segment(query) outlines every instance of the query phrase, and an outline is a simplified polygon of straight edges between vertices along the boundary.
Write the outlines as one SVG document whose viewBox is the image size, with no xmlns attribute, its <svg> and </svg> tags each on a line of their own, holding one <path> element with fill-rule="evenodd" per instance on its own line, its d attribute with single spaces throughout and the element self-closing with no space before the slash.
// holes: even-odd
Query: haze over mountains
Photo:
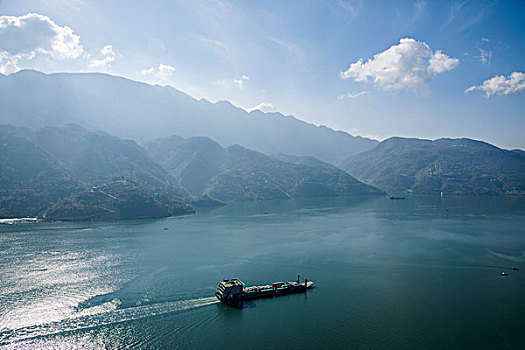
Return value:
<svg viewBox="0 0 525 350">
<path fill-rule="evenodd" d="M 426 140 L 394 137 L 384 141 L 370 150 L 350 157 L 341 164 L 341 168 L 362 181 L 390 192 L 409 192 L 424 194 L 472 194 L 476 195 L 485 194 L 525 194 L 525 153 L 520 150 L 504 150 L 484 142 L 468 139 L 439 139 L 434 141 Z"/>
<path fill-rule="evenodd" d="M 7 76 L 0 75 L 0 123 L 31 127 L 40 126 L 61 126 L 67 123 L 75 123 L 88 128 L 96 128 L 119 137 L 135 139 L 139 142 L 174 135 L 185 137 L 198 136 L 208 136 L 225 147 L 235 144 L 267 154 L 281 153 L 300 156 L 308 155 L 336 165 L 349 156 L 367 150 L 376 145 L 377 141 L 353 136 L 347 133 L 307 123 L 290 116 L 284 116 L 279 113 L 264 113 L 257 110 L 249 113 L 226 102 L 211 103 L 206 100 L 197 100 L 171 87 L 153 86 L 119 77 L 96 73 L 70 73 L 46 74 L 31 70 L 24 70 Z"/>
<path fill-rule="evenodd" d="M 285 199 L 294 197 L 339 196 L 382 194 L 382 192 L 357 180 L 343 171 L 335 167 L 319 161 L 306 164 L 292 157 L 291 162 L 287 162 L 235 145 L 224 148 L 209 138 L 197 137 L 186 139 L 176 136 L 152 141 L 146 145 L 147 152 L 171 174 L 180 186 L 194 196 L 207 195 L 226 201 L 253 199 L 257 200 L 274 199 Z"/>
<path fill-rule="evenodd" d="M 45 210 L 53 206 L 54 217 L 64 219 L 85 219 L 96 218 L 117 219 L 127 215 L 123 207 L 135 207 L 156 217 L 193 212 L 192 208 L 184 191 L 173 185 L 169 174 L 149 157 L 144 150 L 133 141 L 125 141 L 101 132 L 93 132 L 75 125 L 67 125 L 61 128 L 49 127 L 32 130 L 27 128 L 2 125 L 0 129 L 0 217 L 15 217 L 44 215 Z M 88 190 L 94 200 L 87 201 L 77 195 Z M 61 207 L 55 205 L 64 200 Z M 57 214 L 60 208 L 67 210 Z"/>
<path fill-rule="evenodd" d="M 158 217 L 194 212 L 198 205 L 219 205 L 221 201 L 282 199 L 300 197 L 374 195 L 388 193 L 440 194 L 525 194 L 525 152 L 521 150 L 504 150 L 484 142 L 467 139 L 440 139 L 434 141 L 396 137 L 379 142 L 320 127 L 277 113 L 247 112 L 224 102 L 214 104 L 204 100 L 198 101 L 170 87 L 153 86 L 106 74 L 45 74 L 34 71 L 23 71 L 7 76 L 0 75 L 0 217 L 40 216 L 52 220 L 98 220 Z"/>
<path fill-rule="evenodd" d="M 162 217 L 194 212 L 194 206 L 222 204 L 214 197 L 224 201 L 253 199 L 258 200 L 303 197 L 383 194 L 380 190 L 362 183 L 339 169 L 319 161 L 311 166 L 288 163 L 236 145 L 224 148 L 207 137 L 184 138 L 176 136 L 151 142 L 148 147 L 152 156 L 134 141 L 121 139 L 99 131 L 91 131 L 77 125 L 69 124 L 62 127 L 47 127 L 32 129 L 0 124 L 0 218 L 38 216 L 51 220 L 105 220 Z"/>
</svg>

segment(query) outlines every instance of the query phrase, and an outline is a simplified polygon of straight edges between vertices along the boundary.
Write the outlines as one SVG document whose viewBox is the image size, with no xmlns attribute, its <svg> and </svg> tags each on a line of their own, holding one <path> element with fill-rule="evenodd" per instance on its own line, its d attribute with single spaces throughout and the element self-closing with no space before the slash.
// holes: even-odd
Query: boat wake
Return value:
<svg viewBox="0 0 525 350">
<path fill-rule="evenodd" d="M 119 301 L 115 300 L 104 304 L 80 310 L 73 316 L 60 321 L 14 329 L 0 329 L 0 345 L 41 337 L 54 335 L 62 333 L 82 330 L 100 327 L 102 326 L 169 314 L 181 312 L 214 304 L 220 302 L 214 297 L 201 298 L 161 303 L 118 309 Z"/>
</svg>

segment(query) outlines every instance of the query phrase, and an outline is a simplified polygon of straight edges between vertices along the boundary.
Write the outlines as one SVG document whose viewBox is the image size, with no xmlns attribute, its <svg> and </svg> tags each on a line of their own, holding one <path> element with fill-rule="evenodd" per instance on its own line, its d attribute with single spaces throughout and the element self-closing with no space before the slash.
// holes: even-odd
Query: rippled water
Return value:
<svg viewBox="0 0 525 350">
<path fill-rule="evenodd" d="M 400 201 L 378 198 L 297 200 L 230 204 L 224 207 L 202 211 L 195 215 L 158 220 L 111 223 L 24 223 L 0 226 L 0 346 L 8 348 L 225 348 L 230 347 L 261 348 L 456 348 L 521 348 L 525 341 L 525 203 L 522 198 L 478 197 L 443 198 L 415 197 Z M 249 302 L 240 310 L 217 303 L 213 296 L 217 282 L 223 278 L 239 277 L 249 284 L 295 279 L 298 273 L 314 281 L 316 288 L 307 293 Z M 512 271 L 511 267 L 521 265 L 524 271 Z M 502 271 L 508 272 L 510 276 L 500 277 Z"/>
</svg>

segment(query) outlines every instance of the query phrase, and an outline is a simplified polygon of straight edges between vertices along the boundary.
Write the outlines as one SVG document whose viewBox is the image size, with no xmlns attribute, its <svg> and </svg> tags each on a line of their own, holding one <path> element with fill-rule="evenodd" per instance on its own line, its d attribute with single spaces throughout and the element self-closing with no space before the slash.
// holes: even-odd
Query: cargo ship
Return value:
<svg viewBox="0 0 525 350">
<path fill-rule="evenodd" d="M 240 280 L 236 278 L 223 280 L 224 281 L 219 282 L 215 296 L 223 303 L 232 304 L 241 302 L 247 300 L 251 300 L 261 298 L 278 296 L 295 293 L 304 292 L 313 286 L 313 282 L 305 279 L 303 283 L 300 282 L 300 277 L 299 275 L 297 281 L 287 282 L 276 282 L 266 285 L 245 287 L 245 284 Z"/>
</svg>

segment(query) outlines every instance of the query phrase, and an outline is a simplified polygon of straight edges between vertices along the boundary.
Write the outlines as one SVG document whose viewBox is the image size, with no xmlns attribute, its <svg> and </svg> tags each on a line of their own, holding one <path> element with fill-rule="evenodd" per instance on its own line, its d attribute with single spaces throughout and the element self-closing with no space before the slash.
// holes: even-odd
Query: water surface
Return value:
<svg viewBox="0 0 525 350">
<path fill-rule="evenodd" d="M 393 201 L 386 198 L 337 198 L 235 203 L 219 208 L 204 210 L 194 215 L 157 220 L 102 223 L 24 223 L 0 226 L 0 344 L 7 348 L 135 348 L 172 348 L 176 349 L 244 347 L 305 349 L 334 348 L 436 348 L 520 348 L 525 342 L 525 271 L 511 271 L 512 266 L 525 265 L 525 200 L 515 197 L 410 197 L 405 200 Z M 236 276 L 250 285 L 295 279 L 298 273 L 315 282 L 316 288 L 306 293 L 250 302 L 242 309 L 234 309 L 218 303 L 213 296 L 217 281 Z M 509 272 L 509 277 L 500 277 L 501 271 Z"/>
</svg>

